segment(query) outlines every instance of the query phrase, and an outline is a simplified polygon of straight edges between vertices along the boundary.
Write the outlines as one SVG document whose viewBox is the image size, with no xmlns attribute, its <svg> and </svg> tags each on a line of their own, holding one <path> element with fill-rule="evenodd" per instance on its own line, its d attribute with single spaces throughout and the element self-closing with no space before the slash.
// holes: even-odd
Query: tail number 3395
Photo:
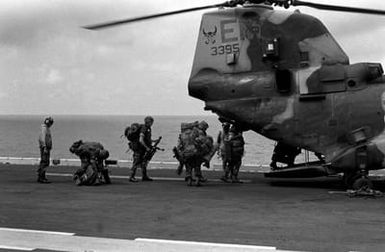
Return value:
<svg viewBox="0 0 385 252">
<path fill-rule="evenodd" d="M 213 56 L 217 55 L 230 54 L 235 53 L 239 53 L 239 44 L 237 43 L 233 44 L 230 44 L 218 46 L 215 46 L 210 48 L 212 57 Z"/>
</svg>

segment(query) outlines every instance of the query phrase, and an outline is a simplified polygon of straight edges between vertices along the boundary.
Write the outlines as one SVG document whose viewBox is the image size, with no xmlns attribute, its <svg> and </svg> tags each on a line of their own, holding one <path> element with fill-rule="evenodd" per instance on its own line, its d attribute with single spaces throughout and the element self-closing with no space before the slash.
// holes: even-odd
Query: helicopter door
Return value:
<svg viewBox="0 0 385 252">
<path fill-rule="evenodd" d="M 346 74 L 345 67 L 340 64 L 329 66 L 323 66 L 319 68 L 315 67 L 310 67 L 306 69 L 301 70 L 297 73 L 299 85 L 299 91 L 301 95 L 301 98 L 306 98 L 307 95 L 322 97 L 324 97 L 324 94 L 329 93 L 342 92 L 346 90 L 345 78 Z"/>
</svg>

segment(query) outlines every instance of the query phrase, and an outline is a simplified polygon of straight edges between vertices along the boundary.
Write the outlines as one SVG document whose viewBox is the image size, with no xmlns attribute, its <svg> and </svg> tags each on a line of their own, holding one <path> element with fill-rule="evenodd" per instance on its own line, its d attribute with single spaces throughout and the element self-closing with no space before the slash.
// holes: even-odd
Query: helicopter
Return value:
<svg viewBox="0 0 385 252">
<path fill-rule="evenodd" d="M 203 13 L 188 88 L 189 95 L 205 102 L 205 109 L 218 115 L 220 121 L 236 124 L 244 130 L 250 130 L 290 147 L 302 149 L 324 155 L 324 160 L 293 165 L 264 174 L 268 177 L 308 177 L 327 176 L 342 173 L 345 184 L 355 189 L 372 188 L 373 184 L 368 177 L 369 171 L 385 168 L 385 78 L 381 63 L 366 62 L 350 64 L 348 56 L 322 22 L 313 16 L 304 14 L 297 10 L 293 12 L 275 9 L 278 7 L 305 6 L 323 10 L 369 14 L 384 15 L 385 11 L 379 10 L 329 5 L 292 0 L 235 0 L 217 4 L 85 26 L 84 28 L 96 30 L 144 20 L 205 9 L 217 8 L 217 10 Z"/>
</svg>

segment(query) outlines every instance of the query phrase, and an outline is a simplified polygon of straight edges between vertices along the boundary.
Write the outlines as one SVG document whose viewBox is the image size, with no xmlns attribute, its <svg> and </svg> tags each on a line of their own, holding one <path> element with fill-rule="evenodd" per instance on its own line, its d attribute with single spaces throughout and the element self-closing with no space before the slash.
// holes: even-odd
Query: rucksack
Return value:
<svg viewBox="0 0 385 252">
<path fill-rule="evenodd" d="M 125 128 L 124 134 L 126 137 L 130 142 L 137 141 L 139 140 L 141 125 L 138 123 L 132 123 L 131 125 Z"/>
</svg>

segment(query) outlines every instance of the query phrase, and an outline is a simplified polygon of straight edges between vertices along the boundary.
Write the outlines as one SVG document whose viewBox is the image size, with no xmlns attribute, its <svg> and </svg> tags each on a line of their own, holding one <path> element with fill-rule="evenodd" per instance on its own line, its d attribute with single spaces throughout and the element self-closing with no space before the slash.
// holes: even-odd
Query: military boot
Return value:
<svg viewBox="0 0 385 252">
<path fill-rule="evenodd" d="M 235 183 L 244 183 L 240 180 L 239 180 L 237 175 L 233 175 L 232 177 L 232 181 L 230 182 Z"/>
<path fill-rule="evenodd" d="M 138 182 L 138 180 L 133 176 L 132 175 L 129 179 L 130 182 Z"/>
<path fill-rule="evenodd" d="M 143 168 L 142 166 L 142 181 L 153 181 L 153 179 L 148 176 L 147 173 L 147 168 Z"/>
<path fill-rule="evenodd" d="M 108 169 L 104 169 L 103 171 L 102 169 L 102 175 L 106 184 L 111 184 L 111 180 L 109 175 L 109 171 Z"/>
<path fill-rule="evenodd" d="M 187 182 L 187 186 L 192 186 L 193 182 L 193 180 L 191 176 L 186 177 L 185 179 Z"/>
<path fill-rule="evenodd" d="M 39 175 L 37 181 L 39 183 L 47 184 L 52 183 L 46 179 L 43 175 Z"/>
<path fill-rule="evenodd" d="M 201 183 L 207 182 L 207 178 L 206 178 L 201 175 L 201 176 L 198 177 L 199 182 L 203 182 Z"/>
<path fill-rule="evenodd" d="M 196 180 L 195 186 L 199 187 L 202 186 L 201 182 L 202 182 L 199 176 Z"/>
<path fill-rule="evenodd" d="M 226 171 L 225 175 L 224 175 L 220 178 L 223 182 L 228 183 L 232 182 L 229 180 L 229 173 L 227 172 Z"/>
<path fill-rule="evenodd" d="M 183 163 L 179 162 L 179 164 L 176 171 L 177 175 L 181 175 L 181 174 L 183 170 Z"/>
</svg>

